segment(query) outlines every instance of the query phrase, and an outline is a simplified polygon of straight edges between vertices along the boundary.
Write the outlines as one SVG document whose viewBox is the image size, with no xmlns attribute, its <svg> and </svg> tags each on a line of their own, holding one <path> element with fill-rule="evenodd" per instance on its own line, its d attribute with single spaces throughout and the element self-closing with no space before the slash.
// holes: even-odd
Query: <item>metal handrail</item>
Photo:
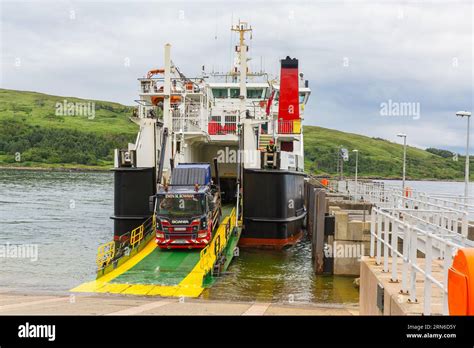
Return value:
<svg viewBox="0 0 474 348">
<path fill-rule="evenodd" d="M 227 245 L 230 234 L 235 225 L 236 214 L 236 210 L 237 209 L 233 208 L 230 215 L 223 220 L 221 224 L 218 228 L 210 244 L 207 245 L 200 253 L 200 267 L 202 271 L 206 274 L 213 270 L 214 266 L 221 255 L 221 253 L 225 246 Z"/>
<path fill-rule="evenodd" d="M 156 233 L 156 216 L 152 215 L 144 221 L 144 223 L 130 231 L 120 236 L 119 241 L 113 241 L 102 244 L 98 247 L 96 262 L 98 267 L 98 271 L 102 270 L 110 264 L 125 256 L 128 256 L 130 251 L 139 246 L 152 233 Z"/>
<path fill-rule="evenodd" d="M 416 291 L 416 274 L 421 274 L 424 278 L 424 301 L 423 312 L 426 316 L 431 314 L 431 286 L 435 285 L 442 290 L 443 302 L 443 314 L 448 315 L 447 294 L 447 276 L 453 257 L 458 249 L 466 246 L 468 240 L 451 241 L 436 233 L 425 230 L 400 219 L 397 215 L 387 211 L 380 207 L 372 208 L 371 224 L 370 256 L 375 258 L 377 264 L 381 264 L 383 259 L 383 272 L 389 272 L 389 262 L 391 258 L 391 281 L 398 281 L 398 271 L 399 265 L 396 258 L 403 257 L 402 271 L 402 292 L 409 294 L 411 303 L 417 302 Z M 442 266 L 444 279 L 440 281 L 432 276 L 432 265 L 435 257 L 444 261 Z M 418 250 L 424 254 L 424 268 L 418 263 Z M 402 252 L 398 251 L 398 239 L 402 239 Z M 437 245 L 432 245 L 435 240 Z M 384 249 L 382 254 L 382 244 Z"/>
<path fill-rule="evenodd" d="M 402 293 L 409 294 L 409 300 L 413 303 L 417 301 L 416 290 L 416 280 L 418 274 L 424 278 L 423 299 L 423 312 L 426 316 L 432 313 L 431 299 L 432 285 L 442 290 L 443 314 L 448 314 L 447 289 L 448 270 L 458 249 L 464 247 L 474 247 L 474 242 L 467 239 L 469 223 L 468 216 L 474 206 L 467 203 L 463 197 L 445 197 L 433 196 L 421 191 L 411 189 L 404 192 L 399 187 L 379 182 L 358 182 L 345 180 L 337 182 L 337 190 L 355 200 L 361 199 L 373 204 L 371 219 L 370 242 L 370 257 L 375 258 L 377 264 L 383 264 L 383 272 L 390 272 L 389 264 L 391 261 L 391 275 L 392 281 L 398 281 L 398 273 L 401 266 L 401 283 Z M 441 261 L 443 275 L 441 280 L 435 278 L 431 271 L 436 259 Z M 403 263 L 399 264 L 397 258 L 402 257 Z M 403 244 L 399 252 L 399 240 Z M 423 254 L 424 258 L 418 257 L 419 252 Z M 423 258 L 424 266 L 420 265 Z M 461 233 L 458 232 L 461 225 Z"/>
<path fill-rule="evenodd" d="M 301 121 L 300 119 L 290 120 L 286 120 L 280 119 L 278 120 L 277 133 L 280 134 L 300 134 L 301 132 Z"/>
</svg>

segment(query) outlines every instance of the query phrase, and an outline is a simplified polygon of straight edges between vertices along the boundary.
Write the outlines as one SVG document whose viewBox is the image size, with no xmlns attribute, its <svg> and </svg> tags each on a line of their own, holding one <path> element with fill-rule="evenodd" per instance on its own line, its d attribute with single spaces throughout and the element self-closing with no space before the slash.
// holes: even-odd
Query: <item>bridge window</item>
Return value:
<svg viewBox="0 0 474 348">
<path fill-rule="evenodd" d="M 240 94 L 240 88 L 231 88 L 230 91 L 230 98 L 239 98 Z"/>
<path fill-rule="evenodd" d="M 247 92 L 247 98 L 252 99 L 262 99 L 263 97 L 263 89 L 259 88 L 260 89 L 248 89 Z"/>
<path fill-rule="evenodd" d="M 226 98 L 228 97 L 227 90 L 226 88 L 213 88 L 212 91 L 213 97 L 221 99 Z"/>
</svg>

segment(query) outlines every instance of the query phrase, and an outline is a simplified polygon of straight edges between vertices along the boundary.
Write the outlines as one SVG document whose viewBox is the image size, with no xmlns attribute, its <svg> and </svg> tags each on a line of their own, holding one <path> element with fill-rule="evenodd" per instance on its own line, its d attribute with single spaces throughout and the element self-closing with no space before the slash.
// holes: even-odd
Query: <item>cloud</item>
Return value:
<svg viewBox="0 0 474 348">
<path fill-rule="evenodd" d="M 459 109 L 472 110 L 472 64 L 472 3 L 468 1 L 445 1 L 424 2 L 406 1 L 381 3 L 372 1 L 302 1 L 294 2 L 274 1 L 195 1 L 167 2 L 162 1 L 40 2 L 1 2 L 1 87 L 37 91 L 54 94 L 116 101 L 130 105 L 137 98 L 138 86 L 136 78 L 145 75 L 149 69 L 162 66 L 164 43 L 172 43 L 172 59 L 187 76 L 199 75 L 203 64 L 207 70 L 228 71 L 232 61 L 232 47 L 237 41 L 228 28 L 239 19 L 250 21 L 254 29 L 250 53 L 252 57 L 251 68 L 258 71 L 262 64 L 272 74 L 278 74 L 280 59 L 288 55 L 299 58 L 301 69 L 310 83 L 312 92 L 304 123 L 388 138 L 400 131 L 410 131 L 420 147 L 436 146 L 446 148 L 457 146 L 465 131 L 465 125 L 453 115 Z M 417 121 L 402 117 L 385 118 L 380 116 L 380 104 L 389 101 L 421 103 L 421 118 Z"/>
</svg>

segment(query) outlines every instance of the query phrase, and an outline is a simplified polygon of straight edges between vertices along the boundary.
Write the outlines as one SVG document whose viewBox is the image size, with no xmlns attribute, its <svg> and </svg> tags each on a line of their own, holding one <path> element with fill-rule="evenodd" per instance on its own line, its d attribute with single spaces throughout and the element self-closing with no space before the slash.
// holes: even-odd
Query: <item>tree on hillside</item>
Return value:
<svg viewBox="0 0 474 348">
<path fill-rule="evenodd" d="M 452 158 L 454 155 L 454 153 L 450 151 L 441 149 L 431 148 L 427 148 L 426 151 L 442 157 L 445 158 Z"/>
</svg>

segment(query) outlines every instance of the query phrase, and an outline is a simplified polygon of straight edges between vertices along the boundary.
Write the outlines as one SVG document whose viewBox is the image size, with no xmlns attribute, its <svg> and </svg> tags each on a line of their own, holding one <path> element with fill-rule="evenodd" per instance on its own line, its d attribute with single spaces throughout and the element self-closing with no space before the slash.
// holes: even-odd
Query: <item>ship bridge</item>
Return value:
<svg viewBox="0 0 474 348">
<path fill-rule="evenodd" d="M 179 163 L 196 162 L 212 163 L 214 157 L 218 159 L 222 186 L 229 199 L 235 196 L 236 184 L 238 173 L 238 161 L 245 168 L 261 168 L 261 153 L 272 140 L 281 154 L 282 162 L 291 163 L 284 168 L 291 167 L 299 171 L 304 171 L 304 154 L 302 121 L 304 117 L 304 110 L 311 92 L 303 74 L 298 72 L 298 63 L 296 59 L 287 58 L 282 60 L 282 76 L 273 78 L 263 71 L 253 72 L 248 65 L 247 53 L 249 48 L 245 40 L 245 34 L 252 30 L 248 23 L 241 22 L 232 28 L 240 37 L 240 42 L 235 48 L 236 57 L 234 66 L 226 73 L 206 73 L 204 66 L 201 76 L 187 77 L 171 59 L 171 45 L 165 45 L 164 68 L 151 70 L 143 77 L 138 79 L 139 85 L 139 97 L 134 119 L 140 126 L 140 131 L 134 144 L 129 144 L 129 151 L 136 151 L 137 167 L 151 167 L 160 168 L 159 176 L 168 179 L 174 165 Z M 280 82 L 283 78 L 291 87 L 285 91 L 280 91 Z M 241 157 L 242 152 L 246 158 L 252 159 L 249 163 Z M 288 68 L 283 68 L 283 64 L 288 64 Z"/>
</svg>

